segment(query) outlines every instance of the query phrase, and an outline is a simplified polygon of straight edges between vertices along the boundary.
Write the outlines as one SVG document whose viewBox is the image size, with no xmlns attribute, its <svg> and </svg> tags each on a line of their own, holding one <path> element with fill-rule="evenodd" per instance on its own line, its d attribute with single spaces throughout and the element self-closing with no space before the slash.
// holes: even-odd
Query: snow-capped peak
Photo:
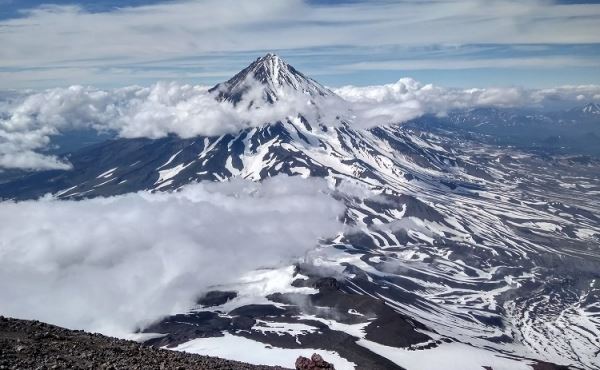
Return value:
<svg viewBox="0 0 600 370">
<path fill-rule="evenodd" d="M 581 110 L 582 112 L 588 114 L 593 114 L 597 115 L 600 114 L 600 104 L 596 103 L 590 103 L 581 108 Z"/>
<path fill-rule="evenodd" d="M 219 84 L 208 90 L 217 94 L 216 98 L 221 101 L 225 100 L 237 104 L 244 99 L 247 94 L 252 91 L 253 96 L 262 100 L 262 102 L 252 101 L 253 106 L 261 105 L 260 103 L 264 102 L 272 104 L 278 101 L 283 97 L 291 93 L 299 92 L 312 97 L 335 95 L 334 93 L 317 82 L 298 71 L 275 54 L 269 53 L 264 56 L 257 59 L 251 64 L 229 80 Z M 256 90 L 259 90 L 256 96 Z"/>
</svg>

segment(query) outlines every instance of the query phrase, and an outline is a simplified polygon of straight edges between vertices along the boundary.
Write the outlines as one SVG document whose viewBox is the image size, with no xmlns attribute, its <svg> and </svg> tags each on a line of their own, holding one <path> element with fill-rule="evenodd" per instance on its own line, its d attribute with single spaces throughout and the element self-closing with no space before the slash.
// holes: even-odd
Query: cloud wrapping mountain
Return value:
<svg viewBox="0 0 600 370">
<path fill-rule="evenodd" d="M 0 167 L 38 169 L 68 169 L 70 165 L 54 156 L 42 155 L 35 151 L 43 149 L 50 143 L 50 137 L 73 129 L 90 128 L 100 131 L 112 131 L 125 138 L 141 137 L 158 138 L 173 134 L 186 138 L 202 135 L 212 136 L 236 132 L 242 129 L 280 120 L 301 111 L 307 114 L 315 110 L 309 104 L 309 98 L 300 94 L 289 94 L 275 105 L 258 109 L 248 109 L 248 103 L 258 94 L 259 86 L 251 86 L 246 95 L 247 102 L 236 106 L 228 101 L 218 102 L 206 87 L 172 83 L 156 83 L 150 87 L 128 87 L 111 90 L 101 90 L 89 87 L 77 86 L 52 89 L 29 95 L 12 103 L 0 117 Z"/>
<path fill-rule="evenodd" d="M 329 196 L 325 180 L 291 178 L 280 176 L 257 183 L 240 180 L 223 183 L 204 183 L 187 186 L 177 193 L 135 193 L 119 196 L 78 201 L 63 201 L 47 198 L 36 201 L 0 203 L 0 289 L 3 295 L 0 305 L 0 313 L 14 317 L 36 319 L 73 328 L 93 330 L 116 335 L 129 333 L 136 326 L 169 314 L 187 311 L 197 297 L 212 285 L 229 283 L 248 272 L 261 267 L 286 266 L 316 246 L 318 238 L 333 235 L 341 226 L 336 219 L 343 210 L 342 205 Z"/>
<path fill-rule="evenodd" d="M 49 169 L 70 169 L 70 164 L 63 159 L 42 153 L 50 144 L 52 137 L 74 129 L 91 128 L 101 132 L 109 131 L 126 138 L 144 137 L 158 138 L 173 134 L 185 138 L 201 135 L 211 136 L 233 133 L 245 128 L 259 126 L 302 114 L 310 121 L 332 126 L 339 124 L 338 116 L 359 128 L 402 122 L 418 117 L 426 113 L 445 114 L 448 110 L 489 106 L 500 107 L 533 107 L 550 106 L 556 103 L 591 101 L 600 99 L 600 85 L 566 86 L 551 89 L 493 88 L 455 89 L 425 84 L 409 78 L 402 78 L 397 83 L 366 87 L 346 86 L 333 90 L 337 95 L 320 97 L 310 96 L 282 86 L 277 104 L 255 105 L 261 97 L 263 87 L 256 81 L 249 81 L 242 101 L 236 104 L 226 100 L 219 102 L 207 87 L 167 82 L 161 82 L 148 87 L 134 86 L 108 90 L 79 86 L 50 89 L 42 92 L 17 95 L 0 105 L 0 168 Z"/>
</svg>

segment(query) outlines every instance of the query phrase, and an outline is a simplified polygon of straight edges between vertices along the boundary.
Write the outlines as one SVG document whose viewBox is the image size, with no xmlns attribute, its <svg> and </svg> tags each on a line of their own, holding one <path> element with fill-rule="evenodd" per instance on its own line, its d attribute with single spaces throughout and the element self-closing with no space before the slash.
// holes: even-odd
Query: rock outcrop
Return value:
<svg viewBox="0 0 600 370">
<path fill-rule="evenodd" d="M 295 365 L 297 370 L 320 370 L 324 369 L 333 370 L 335 369 L 333 365 L 325 361 L 320 355 L 315 353 L 311 357 L 310 359 L 302 356 L 297 359 Z"/>
</svg>

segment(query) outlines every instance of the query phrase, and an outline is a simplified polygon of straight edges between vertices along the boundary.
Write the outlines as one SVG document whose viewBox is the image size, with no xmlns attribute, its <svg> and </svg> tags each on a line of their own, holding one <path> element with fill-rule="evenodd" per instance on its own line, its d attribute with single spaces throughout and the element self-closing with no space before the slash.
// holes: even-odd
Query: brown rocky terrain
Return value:
<svg viewBox="0 0 600 370">
<path fill-rule="evenodd" d="M 162 349 L 133 341 L 114 338 L 95 333 L 67 329 L 37 321 L 21 320 L 0 316 L 0 370 L 15 370 L 84 369 L 123 370 L 127 369 L 194 370 L 286 370 L 285 368 L 250 364 L 218 358 Z M 295 364 L 296 369 L 303 370 L 334 369 L 333 365 L 324 360 L 316 353 L 311 358 L 299 357 Z M 532 365 L 534 370 L 569 370 L 575 368 L 542 362 L 538 362 Z M 483 366 L 484 370 L 493 370 L 493 367 Z"/>
<path fill-rule="evenodd" d="M 260 366 L 211 357 L 160 349 L 134 342 L 76 330 L 70 330 L 37 321 L 19 320 L 0 316 L 0 369 L 87 369 L 145 369 L 176 370 L 183 369 L 206 370 L 267 370 L 284 369 L 280 367 Z"/>
</svg>

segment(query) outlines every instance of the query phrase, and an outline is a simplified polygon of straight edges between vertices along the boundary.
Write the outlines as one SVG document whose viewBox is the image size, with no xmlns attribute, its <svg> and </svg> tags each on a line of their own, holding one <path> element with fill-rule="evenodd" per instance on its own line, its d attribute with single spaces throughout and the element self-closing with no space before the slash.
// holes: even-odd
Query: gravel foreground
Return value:
<svg viewBox="0 0 600 370">
<path fill-rule="evenodd" d="M 244 370 L 283 370 L 285 368 L 254 365 L 212 357 L 184 353 L 150 347 L 139 343 L 76 330 L 70 330 L 37 321 L 20 320 L 0 316 L 0 369 L 106 369 L 145 369 L 178 370 L 182 369 L 213 370 L 237 369 Z"/>
<path fill-rule="evenodd" d="M 119 370 L 131 369 L 162 370 L 292 370 L 285 368 L 250 364 L 218 358 L 156 348 L 133 341 L 114 338 L 95 333 L 67 329 L 37 321 L 14 319 L 0 316 L 0 370 L 13 370 L 86 369 Z M 299 357 L 295 364 L 296 369 L 309 370 L 336 369 L 315 353 L 311 358 Z M 571 370 L 575 368 L 542 362 L 538 362 L 532 365 L 533 370 Z M 494 370 L 493 368 L 484 366 L 484 370 Z"/>
</svg>

